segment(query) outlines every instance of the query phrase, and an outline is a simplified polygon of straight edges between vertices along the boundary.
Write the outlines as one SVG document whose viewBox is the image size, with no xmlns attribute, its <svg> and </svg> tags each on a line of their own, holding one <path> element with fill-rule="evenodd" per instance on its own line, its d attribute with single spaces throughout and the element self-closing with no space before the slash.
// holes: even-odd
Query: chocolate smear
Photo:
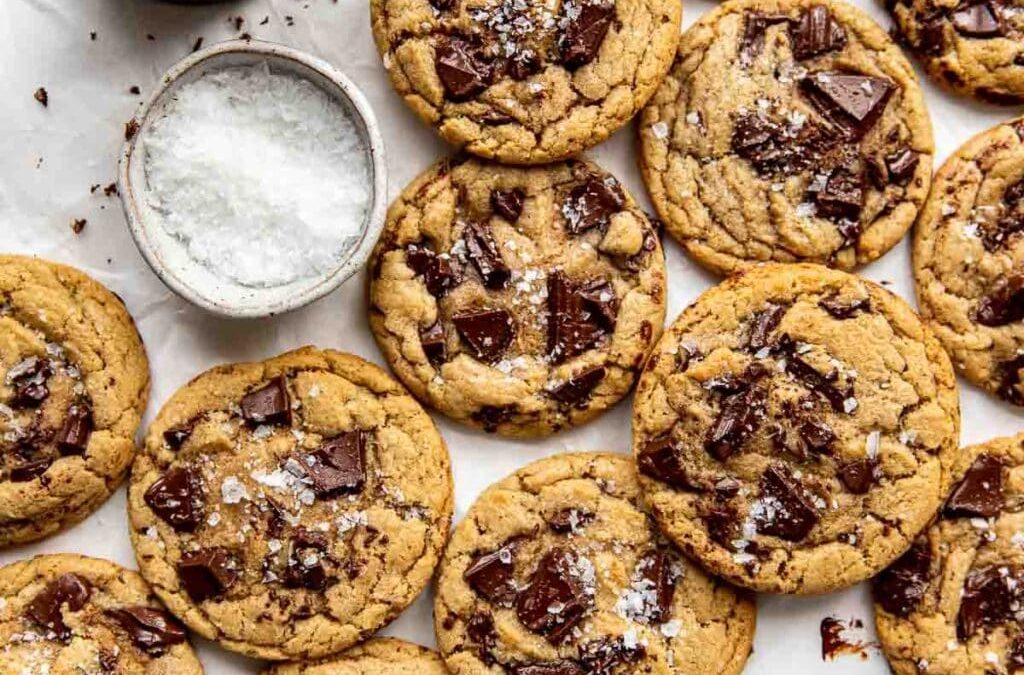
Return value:
<svg viewBox="0 0 1024 675">
<path fill-rule="evenodd" d="M 286 381 L 282 374 L 269 381 L 266 385 L 243 396 L 240 403 L 243 418 L 247 421 L 254 424 L 276 424 L 289 425 L 292 419 L 291 410 L 291 403 Z"/>
<path fill-rule="evenodd" d="M 473 97 L 482 92 L 487 88 L 491 73 L 491 69 L 482 49 L 463 38 L 456 36 L 446 36 L 441 38 L 435 48 L 436 71 L 449 98 L 454 101 L 464 101 Z"/>
<path fill-rule="evenodd" d="M 143 497 L 145 502 L 155 514 L 170 525 L 175 530 L 181 532 L 193 532 L 203 521 L 204 502 L 199 474 L 190 467 L 171 467 L 147 489 Z"/>
<path fill-rule="evenodd" d="M 595 387 L 604 379 L 606 372 L 603 366 L 593 366 L 575 374 L 557 386 L 549 390 L 549 395 L 560 403 L 571 406 L 578 405 L 586 401 Z"/>
<path fill-rule="evenodd" d="M 85 578 L 73 573 L 65 573 L 49 583 L 44 589 L 35 596 L 26 609 L 27 616 L 49 631 L 53 632 L 59 640 L 68 640 L 71 636 L 71 630 L 64 621 L 64 606 L 70 612 L 79 612 L 85 605 L 91 596 L 92 584 Z"/>
<path fill-rule="evenodd" d="M 583 4 L 567 3 L 565 13 L 566 24 L 559 43 L 560 62 L 567 68 L 572 69 L 578 68 L 592 61 L 596 56 L 615 18 L 615 4 L 606 4 L 600 0 L 583 0 Z"/>
<path fill-rule="evenodd" d="M 177 566 L 177 570 L 180 582 L 184 589 L 196 603 L 223 594 L 237 581 L 239 574 L 237 567 L 237 562 L 227 549 L 220 547 L 202 549 L 184 554 Z"/>
<path fill-rule="evenodd" d="M 476 358 L 487 363 L 495 363 L 501 358 L 516 336 L 512 316 L 504 309 L 481 309 L 463 311 L 453 315 L 452 320 L 457 330 L 473 351 Z"/>
<path fill-rule="evenodd" d="M 492 290 L 499 290 L 506 286 L 511 274 L 502 257 L 489 225 L 482 223 L 469 223 L 464 232 L 464 239 L 469 257 L 478 271 L 485 286 Z"/>
<path fill-rule="evenodd" d="M 914 543 L 912 547 L 892 565 L 875 578 L 873 585 L 873 595 L 876 602 L 887 612 L 902 617 L 907 617 L 919 604 L 927 590 L 930 573 L 931 559 L 931 551 L 926 541 L 922 540 Z"/>
<path fill-rule="evenodd" d="M 999 459 L 989 454 L 979 454 L 975 459 L 963 478 L 952 491 L 944 507 L 944 514 L 949 517 L 986 518 L 997 516 L 1004 506 L 1002 470 L 1003 466 Z"/>
<path fill-rule="evenodd" d="M 760 498 L 761 508 L 754 513 L 758 533 L 775 536 L 788 541 L 800 541 L 809 534 L 820 518 L 819 514 L 808 492 L 785 465 L 773 464 L 768 467 L 762 475 L 760 483 Z"/>
<path fill-rule="evenodd" d="M 551 644 L 559 645 L 568 637 L 593 603 L 593 598 L 586 592 L 580 560 L 576 554 L 564 548 L 554 548 L 542 557 L 530 578 L 529 585 L 518 593 L 516 600 L 516 614 L 525 627 L 533 632 L 544 635 Z"/>
<path fill-rule="evenodd" d="M 186 639 L 186 633 L 184 627 L 166 611 L 144 606 L 130 606 L 105 610 L 105 614 L 111 618 L 127 633 L 135 646 L 151 654 L 159 654 L 174 645 L 184 643 Z"/>
</svg>

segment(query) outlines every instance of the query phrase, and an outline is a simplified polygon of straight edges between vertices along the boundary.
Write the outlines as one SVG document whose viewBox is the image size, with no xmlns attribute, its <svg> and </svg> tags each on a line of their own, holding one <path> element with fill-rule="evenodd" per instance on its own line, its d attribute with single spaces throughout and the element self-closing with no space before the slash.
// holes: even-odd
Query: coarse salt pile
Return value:
<svg viewBox="0 0 1024 675">
<path fill-rule="evenodd" d="M 369 154 L 353 120 L 343 106 L 311 82 L 296 75 L 274 72 L 265 63 L 247 67 L 234 67 L 213 71 L 177 89 L 171 102 L 143 139 L 149 204 L 158 212 L 161 227 L 185 245 L 188 255 L 221 277 L 248 287 L 272 287 L 319 275 L 336 269 L 358 238 L 371 200 Z"/>
</svg>

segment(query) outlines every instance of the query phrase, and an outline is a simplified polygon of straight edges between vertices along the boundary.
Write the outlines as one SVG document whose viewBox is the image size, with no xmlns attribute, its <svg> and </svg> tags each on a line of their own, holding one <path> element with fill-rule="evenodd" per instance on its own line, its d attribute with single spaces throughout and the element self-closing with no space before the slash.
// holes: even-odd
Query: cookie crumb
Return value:
<svg viewBox="0 0 1024 675">
<path fill-rule="evenodd" d="M 43 87 L 39 87 L 34 94 L 34 98 L 44 107 L 48 107 L 48 94 L 47 90 Z"/>
<path fill-rule="evenodd" d="M 70 226 L 72 230 L 76 235 L 81 233 L 85 228 L 87 224 L 87 220 L 83 218 L 77 218 L 73 219 Z"/>
</svg>

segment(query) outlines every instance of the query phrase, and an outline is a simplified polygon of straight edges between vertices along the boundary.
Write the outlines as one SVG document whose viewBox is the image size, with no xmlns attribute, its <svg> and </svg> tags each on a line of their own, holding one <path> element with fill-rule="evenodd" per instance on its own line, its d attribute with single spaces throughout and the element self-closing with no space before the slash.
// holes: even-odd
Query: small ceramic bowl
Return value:
<svg viewBox="0 0 1024 675">
<path fill-rule="evenodd" d="M 386 165 L 383 140 L 374 114 L 364 96 L 351 80 L 325 61 L 283 45 L 253 40 L 234 40 L 216 44 L 190 55 L 173 66 L 164 76 L 158 89 L 139 111 L 131 124 L 136 131 L 125 143 L 119 163 L 119 189 L 128 224 L 139 251 L 162 281 L 177 294 L 196 305 L 219 315 L 239 318 L 268 316 L 292 310 L 312 302 L 335 289 L 364 265 L 383 227 L 386 209 Z M 370 200 L 359 238 L 336 268 L 322 275 L 298 280 L 284 285 L 261 288 L 244 286 L 218 276 L 188 255 L 185 246 L 162 228 L 152 207 L 148 202 L 142 140 L 146 136 L 151 122 L 159 119 L 178 88 L 197 79 L 207 72 L 229 67 L 254 65 L 267 62 L 273 71 L 291 73 L 311 81 L 339 102 L 355 123 L 369 154 L 370 176 Z"/>
</svg>

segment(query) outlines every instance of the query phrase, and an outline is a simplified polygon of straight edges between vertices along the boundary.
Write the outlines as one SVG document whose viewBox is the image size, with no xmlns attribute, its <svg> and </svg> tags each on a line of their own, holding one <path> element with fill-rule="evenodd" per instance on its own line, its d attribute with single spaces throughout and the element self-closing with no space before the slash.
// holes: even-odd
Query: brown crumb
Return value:
<svg viewBox="0 0 1024 675">
<path fill-rule="evenodd" d="M 237 16 L 233 18 L 233 19 L 229 17 L 229 21 L 233 22 L 235 30 L 240 30 L 244 22 L 244 18 L 241 16 Z"/>
<path fill-rule="evenodd" d="M 100 184 L 95 184 L 91 185 L 89 190 L 91 195 L 92 194 L 96 194 L 94 193 L 101 188 Z"/>
<path fill-rule="evenodd" d="M 268 15 L 264 17 L 264 18 L 260 23 L 259 25 L 264 25 L 268 24 L 270 19 L 269 15 Z"/>
<path fill-rule="evenodd" d="M 251 34 L 247 32 L 243 32 L 239 37 L 239 39 L 250 41 L 252 38 Z"/>
<path fill-rule="evenodd" d="M 48 107 L 48 94 L 47 90 L 43 87 L 39 87 L 34 94 L 34 98 L 41 104 L 45 107 Z"/>
<path fill-rule="evenodd" d="M 118 188 L 116 183 L 112 182 L 103 188 L 104 195 L 108 197 L 114 196 L 119 194 Z"/>
<path fill-rule="evenodd" d="M 284 16 L 286 25 L 290 27 L 294 25 L 294 18 L 290 15 L 286 15 L 285 18 Z"/>
<path fill-rule="evenodd" d="M 77 218 L 72 220 L 70 227 L 75 234 L 80 234 L 85 228 L 87 224 L 87 220 L 83 218 Z"/>
<path fill-rule="evenodd" d="M 91 31 L 90 34 L 90 39 L 91 41 L 95 41 L 97 38 L 97 32 L 95 31 Z"/>
<path fill-rule="evenodd" d="M 195 52 L 201 49 L 204 41 L 204 39 L 201 35 L 195 42 L 192 49 L 192 52 Z"/>
<path fill-rule="evenodd" d="M 136 85 L 132 85 L 129 89 L 130 94 L 137 95 L 141 93 L 140 87 Z"/>
<path fill-rule="evenodd" d="M 125 124 L 125 140 L 131 140 L 139 130 L 139 124 L 134 118 Z"/>
</svg>

